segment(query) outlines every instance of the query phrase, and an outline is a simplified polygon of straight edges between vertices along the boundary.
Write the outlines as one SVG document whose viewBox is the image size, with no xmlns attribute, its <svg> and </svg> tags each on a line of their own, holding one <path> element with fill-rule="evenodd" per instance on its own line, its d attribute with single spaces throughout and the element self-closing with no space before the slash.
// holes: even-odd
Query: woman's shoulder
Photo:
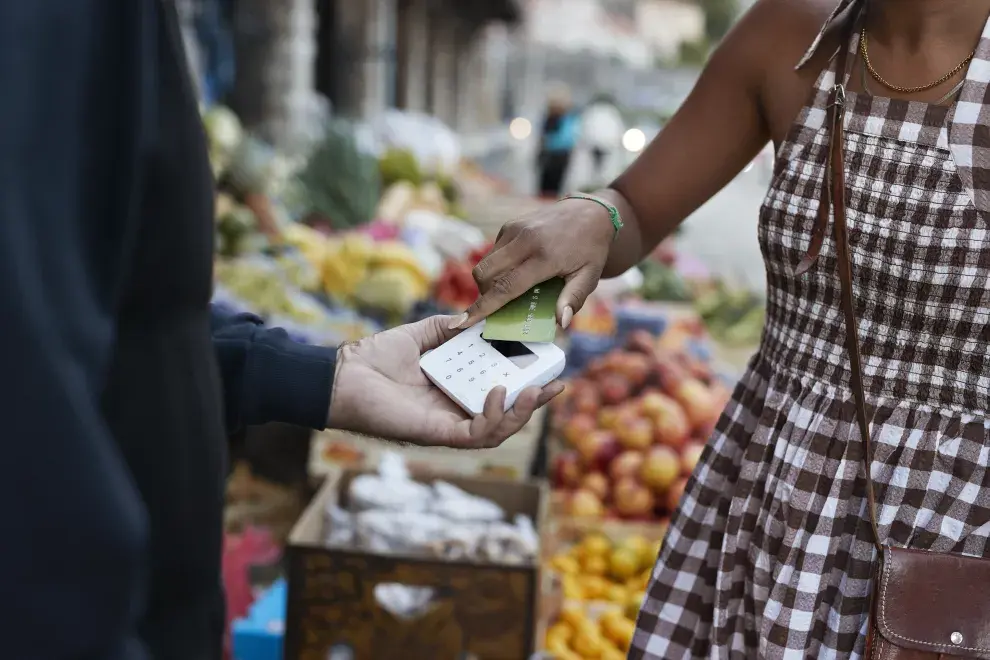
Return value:
<svg viewBox="0 0 990 660">
<path fill-rule="evenodd" d="M 737 29 L 742 32 L 740 41 L 744 42 L 760 55 L 763 62 L 794 68 L 822 33 L 822 38 L 816 53 L 834 50 L 838 37 L 838 25 L 846 15 L 860 0 L 757 0 L 739 22 Z M 833 17 L 838 8 L 843 10 Z"/>
<path fill-rule="evenodd" d="M 841 41 L 841 27 L 862 0 L 758 0 L 739 22 L 734 31 L 735 48 L 739 56 L 748 58 L 757 87 L 762 109 L 775 140 L 781 139 L 808 98 L 816 78 L 829 61 Z"/>
</svg>

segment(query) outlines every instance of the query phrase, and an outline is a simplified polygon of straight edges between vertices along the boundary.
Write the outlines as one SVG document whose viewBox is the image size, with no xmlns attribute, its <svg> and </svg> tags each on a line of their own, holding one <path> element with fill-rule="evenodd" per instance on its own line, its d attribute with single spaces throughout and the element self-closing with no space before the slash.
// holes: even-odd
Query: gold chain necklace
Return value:
<svg viewBox="0 0 990 660">
<path fill-rule="evenodd" d="M 976 49 L 950 71 L 938 79 L 928 84 L 914 87 L 903 87 L 892 84 L 883 78 L 874 68 L 869 58 L 867 46 L 867 34 L 864 27 L 861 31 L 860 49 L 861 55 L 867 70 L 872 77 L 886 88 L 905 94 L 916 93 L 928 90 L 938 86 L 950 79 L 963 69 L 972 60 L 976 53 Z"/>
</svg>

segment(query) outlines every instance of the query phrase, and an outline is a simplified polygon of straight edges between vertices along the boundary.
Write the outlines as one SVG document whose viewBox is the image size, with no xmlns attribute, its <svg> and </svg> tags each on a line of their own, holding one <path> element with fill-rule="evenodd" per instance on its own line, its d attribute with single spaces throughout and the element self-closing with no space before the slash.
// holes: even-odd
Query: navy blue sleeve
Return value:
<svg viewBox="0 0 990 660">
<path fill-rule="evenodd" d="M 326 426 L 335 367 L 336 349 L 305 345 L 294 341 L 280 328 L 265 328 L 258 317 L 248 314 L 230 314 L 214 306 L 212 310 L 213 339 L 223 379 L 227 431 L 232 433 L 247 425 L 280 422 L 321 430 Z"/>
<path fill-rule="evenodd" d="M 148 524 L 143 504 L 101 413 L 100 398 L 111 360 L 118 292 L 126 271 L 134 225 L 133 202 L 139 188 L 139 153 L 149 90 L 143 89 L 154 19 L 149 1 L 49 0 L 42 2 L 0 2 L 0 317 L 0 367 L 5 384 L 0 402 L 3 453 L 0 459 L 0 561 L 4 572 L 0 610 L 0 657 L 15 658 L 127 660 L 145 658 L 134 633 L 145 595 Z"/>
</svg>

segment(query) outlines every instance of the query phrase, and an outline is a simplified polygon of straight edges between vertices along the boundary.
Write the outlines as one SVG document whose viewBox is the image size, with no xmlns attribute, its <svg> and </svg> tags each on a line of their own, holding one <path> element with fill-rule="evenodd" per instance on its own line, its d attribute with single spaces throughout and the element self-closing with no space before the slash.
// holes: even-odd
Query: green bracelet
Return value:
<svg viewBox="0 0 990 660">
<path fill-rule="evenodd" d="M 558 201 L 562 201 L 570 199 L 579 199 L 593 202 L 603 207 L 608 211 L 610 220 L 614 228 L 615 232 L 613 240 L 617 239 L 619 232 L 624 225 L 618 210 L 615 206 L 596 196 L 577 193 L 567 195 Z"/>
</svg>

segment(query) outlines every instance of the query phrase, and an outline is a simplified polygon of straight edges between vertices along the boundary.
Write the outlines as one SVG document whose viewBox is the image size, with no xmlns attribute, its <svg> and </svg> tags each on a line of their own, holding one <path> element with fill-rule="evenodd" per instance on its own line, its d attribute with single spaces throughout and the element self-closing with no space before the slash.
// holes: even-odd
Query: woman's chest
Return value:
<svg viewBox="0 0 990 660">
<path fill-rule="evenodd" d="M 858 311 L 863 323 L 875 333 L 884 332 L 899 346 L 955 341 L 966 343 L 990 340 L 990 243 L 985 216 L 978 212 L 959 175 L 949 148 L 937 143 L 925 144 L 876 133 L 848 131 L 845 136 L 844 160 L 846 213 Z M 809 272 L 799 277 L 793 271 L 804 255 L 816 221 L 826 162 L 825 131 L 816 131 L 799 147 L 784 144 L 775 175 L 761 211 L 759 238 L 766 263 L 770 295 L 788 299 L 789 305 L 817 316 L 823 300 L 839 301 L 834 242 L 830 225 L 819 259 Z"/>
</svg>

